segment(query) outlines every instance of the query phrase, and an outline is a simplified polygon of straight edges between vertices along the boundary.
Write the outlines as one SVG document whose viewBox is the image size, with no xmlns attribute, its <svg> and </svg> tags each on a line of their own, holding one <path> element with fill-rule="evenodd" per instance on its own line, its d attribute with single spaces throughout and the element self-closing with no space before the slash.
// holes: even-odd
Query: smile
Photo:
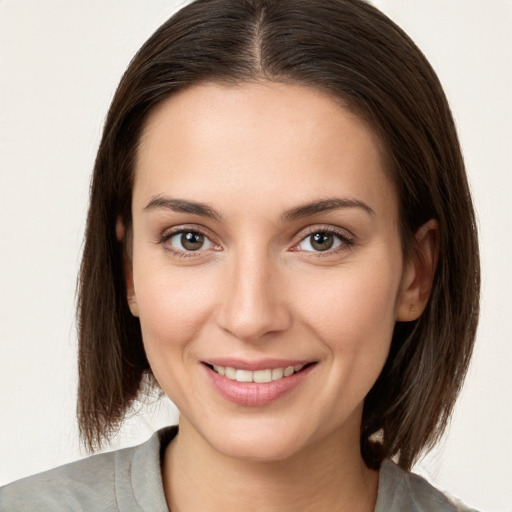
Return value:
<svg viewBox="0 0 512 512">
<path fill-rule="evenodd" d="M 281 368 L 265 369 L 253 371 L 244 369 L 239 369 L 227 366 L 227 367 L 217 365 L 213 365 L 213 370 L 217 373 L 231 380 L 234 380 L 238 382 L 243 382 L 266 383 L 279 380 L 290 376 L 303 369 L 305 365 L 301 364 L 302 365 L 289 366 Z"/>
<path fill-rule="evenodd" d="M 280 362 L 273 360 L 254 362 L 249 362 L 230 360 L 221 365 L 219 361 L 203 362 L 203 367 L 206 371 L 206 376 L 213 387 L 223 398 L 238 405 L 255 407 L 268 405 L 297 388 L 317 366 L 317 362 L 293 361 Z"/>
</svg>

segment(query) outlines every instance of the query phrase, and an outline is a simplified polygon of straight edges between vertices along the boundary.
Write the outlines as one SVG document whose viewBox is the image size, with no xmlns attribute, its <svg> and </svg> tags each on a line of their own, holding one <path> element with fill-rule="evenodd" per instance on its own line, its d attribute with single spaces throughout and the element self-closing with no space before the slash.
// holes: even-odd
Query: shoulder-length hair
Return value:
<svg viewBox="0 0 512 512">
<path fill-rule="evenodd" d="M 435 217 L 439 225 L 439 259 L 430 300 L 422 316 L 416 322 L 396 323 L 389 356 L 382 373 L 365 399 L 361 433 L 361 452 L 368 466 L 377 468 L 384 457 L 395 457 L 400 466 L 408 470 L 424 449 L 432 447 L 444 430 L 468 368 L 477 324 L 480 277 L 475 219 L 463 161 L 452 115 L 438 78 L 425 57 L 405 33 L 377 9 L 361 0 L 198 0 L 188 4 L 163 24 L 136 54 L 122 78 L 109 111 L 95 163 L 79 285 L 78 316 L 79 340 L 79 385 L 78 414 L 81 436 L 89 450 L 97 448 L 118 427 L 131 403 L 140 395 L 144 373 L 150 371 L 143 347 L 139 320 L 129 313 L 123 271 L 123 243 L 116 239 L 116 219 L 121 218 L 129 232 L 131 223 L 131 200 L 137 147 L 148 116 L 160 102 L 183 89 L 202 82 L 235 83 L 270 81 L 302 84 L 321 89 L 367 121 L 380 138 L 386 152 L 386 169 L 398 193 L 402 245 L 406 258 L 414 252 L 414 233 L 426 221 Z"/>
</svg>

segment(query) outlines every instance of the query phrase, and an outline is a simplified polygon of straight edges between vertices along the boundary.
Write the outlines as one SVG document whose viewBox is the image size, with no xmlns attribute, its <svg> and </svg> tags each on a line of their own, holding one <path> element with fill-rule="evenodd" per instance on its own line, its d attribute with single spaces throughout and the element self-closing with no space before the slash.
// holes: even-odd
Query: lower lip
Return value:
<svg viewBox="0 0 512 512">
<path fill-rule="evenodd" d="M 229 379 L 217 373 L 204 364 L 208 378 L 218 392 L 226 399 L 238 405 L 255 407 L 267 405 L 273 402 L 294 389 L 302 382 L 316 365 L 313 364 L 290 376 L 266 383 L 247 383 Z"/>
</svg>

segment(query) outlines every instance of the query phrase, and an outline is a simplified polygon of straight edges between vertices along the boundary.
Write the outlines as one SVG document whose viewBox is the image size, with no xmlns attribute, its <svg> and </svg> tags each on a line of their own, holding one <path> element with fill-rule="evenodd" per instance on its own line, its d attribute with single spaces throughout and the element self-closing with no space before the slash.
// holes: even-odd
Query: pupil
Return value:
<svg viewBox="0 0 512 512">
<path fill-rule="evenodd" d="M 182 233 L 181 240 L 182 245 L 185 249 L 193 251 L 201 248 L 203 244 L 204 238 L 202 234 L 192 232 Z"/>
<path fill-rule="evenodd" d="M 317 233 L 312 236 L 311 246 L 315 249 L 319 251 L 323 251 L 327 250 L 331 248 L 334 242 L 333 236 L 329 234 L 323 233 Z"/>
</svg>

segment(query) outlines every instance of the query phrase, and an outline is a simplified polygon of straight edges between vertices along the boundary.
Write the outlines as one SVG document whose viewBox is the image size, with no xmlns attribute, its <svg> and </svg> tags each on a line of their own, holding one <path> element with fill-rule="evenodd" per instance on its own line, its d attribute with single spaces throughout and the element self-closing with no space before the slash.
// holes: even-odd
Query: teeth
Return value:
<svg viewBox="0 0 512 512">
<path fill-rule="evenodd" d="M 237 369 L 235 373 L 235 379 L 239 382 L 252 382 L 253 380 L 253 373 L 252 371 Z"/>
<path fill-rule="evenodd" d="M 285 368 L 277 368 L 253 371 L 241 369 L 237 369 L 232 367 L 225 367 L 217 365 L 213 366 L 214 371 L 221 375 L 222 375 L 231 380 L 235 380 L 239 382 L 245 382 L 266 383 L 290 376 L 294 373 L 300 371 L 305 365 L 301 365 L 289 366 Z"/>
<path fill-rule="evenodd" d="M 284 369 L 282 368 L 277 368 L 272 370 L 272 380 L 277 380 L 283 378 L 284 374 Z"/>
<path fill-rule="evenodd" d="M 269 369 L 265 370 L 262 370 L 251 372 L 253 374 L 252 377 L 253 382 L 262 383 L 271 382 L 272 380 L 272 371 Z"/>
<path fill-rule="evenodd" d="M 215 371 L 221 375 L 225 375 L 225 367 L 222 367 L 214 365 L 213 367 Z"/>
<path fill-rule="evenodd" d="M 226 366 L 224 375 L 229 379 L 234 380 L 236 380 L 236 371 L 234 368 L 230 367 L 227 367 Z"/>
</svg>

